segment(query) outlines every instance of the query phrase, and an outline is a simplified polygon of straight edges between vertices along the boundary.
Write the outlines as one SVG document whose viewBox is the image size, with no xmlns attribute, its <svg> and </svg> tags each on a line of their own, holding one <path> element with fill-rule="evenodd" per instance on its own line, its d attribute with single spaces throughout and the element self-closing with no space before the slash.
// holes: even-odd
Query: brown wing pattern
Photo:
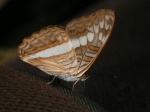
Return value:
<svg viewBox="0 0 150 112">
<path fill-rule="evenodd" d="M 19 55 L 22 60 L 35 66 L 47 73 L 51 75 L 58 76 L 68 81 L 75 81 L 85 73 L 93 63 L 99 54 L 106 43 L 108 39 L 114 24 L 115 18 L 114 12 L 108 9 L 104 9 L 96 11 L 88 16 L 86 16 L 76 19 L 73 20 L 66 25 L 66 31 L 62 28 L 58 26 L 50 26 L 43 29 L 33 34 L 29 37 L 24 39 L 22 44 L 19 47 Z"/>
<path fill-rule="evenodd" d="M 19 47 L 19 55 L 21 59 L 39 68 L 45 72 L 52 75 L 59 75 L 68 73 L 69 74 L 76 74 L 77 68 L 77 61 L 76 54 L 73 48 L 72 44 L 68 35 L 63 29 L 57 26 L 49 26 L 51 27 L 47 27 L 33 34 L 29 37 L 24 39 L 22 44 Z"/>
<path fill-rule="evenodd" d="M 77 76 L 79 77 L 83 75 L 88 69 L 92 64 L 100 53 L 101 51 L 108 39 L 114 24 L 115 19 L 115 15 L 113 11 L 108 9 L 101 9 L 103 10 L 99 10 L 94 13 L 93 13 L 88 16 L 75 19 L 68 23 L 66 27 L 66 31 L 69 35 L 71 39 L 71 41 L 75 50 L 77 58 L 78 73 Z"/>
</svg>

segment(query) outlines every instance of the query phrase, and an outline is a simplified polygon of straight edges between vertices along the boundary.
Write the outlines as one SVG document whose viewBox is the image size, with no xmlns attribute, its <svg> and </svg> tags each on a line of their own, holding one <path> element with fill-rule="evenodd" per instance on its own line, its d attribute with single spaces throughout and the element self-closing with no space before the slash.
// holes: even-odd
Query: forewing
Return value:
<svg viewBox="0 0 150 112">
<path fill-rule="evenodd" d="M 77 70 L 77 60 L 75 51 L 71 42 L 70 39 L 69 35 L 61 28 L 57 26 L 49 26 L 51 27 L 47 27 L 33 34 L 29 37 L 24 39 L 22 44 L 19 47 L 19 55 L 22 60 L 33 65 L 37 67 L 43 71 L 51 75 L 56 75 L 70 74 L 74 74 Z"/>
<path fill-rule="evenodd" d="M 73 20 L 66 25 L 66 31 L 69 35 L 71 39 L 71 41 L 75 50 L 77 58 L 78 77 L 82 76 L 89 68 L 93 63 L 97 57 L 100 53 L 102 49 L 106 43 L 108 39 L 114 24 L 115 19 L 115 15 L 113 11 L 108 9 L 101 9 L 103 10 L 99 10 L 94 13 L 90 14 L 91 15 L 86 16 L 76 19 Z"/>
</svg>

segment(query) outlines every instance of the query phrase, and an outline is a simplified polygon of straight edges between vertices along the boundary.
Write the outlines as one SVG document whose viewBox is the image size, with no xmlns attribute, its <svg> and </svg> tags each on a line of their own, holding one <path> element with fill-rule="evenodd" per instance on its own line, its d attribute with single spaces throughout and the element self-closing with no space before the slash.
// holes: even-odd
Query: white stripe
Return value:
<svg viewBox="0 0 150 112">
<path fill-rule="evenodd" d="M 107 15 L 105 16 L 106 20 L 109 20 L 109 15 Z"/>
<path fill-rule="evenodd" d="M 103 43 L 104 43 L 106 39 L 105 35 L 104 37 L 103 35 L 102 42 Z"/>
<path fill-rule="evenodd" d="M 95 57 L 95 54 L 94 53 L 90 53 L 86 52 L 86 54 L 85 52 L 86 56 L 93 57 Z"/>
<path fill-rule="evenodd" d="M 89 65 L 89 62 L 83 61 L 82 60 L 80 67 L 84 65 L 84 68 L 88 63 Z"/>
<path fill-rule="evenodd" d="M 87 35 L 88 41 L 91 42 L 93 40 L 94 36 L 94 34 L 90 32 L 88 32 Z"/>
<path fill-rule="evenodd" d="M 99 30 L 98 25 L 96 25 L 98 26 L 94 25 L 94 30 L 96 34 L 100 31 Z"/>
<path fill-rule="evenodd" d="M 81 36 L 80 38 L 79 36 L 80 43 L 82 46 L 87 45 L 87 40 L 86 36 Z"/>
<path fill-rule="evenodd" d="M 104 24 L 104 20 L 101 20 L 100 23 L 100 28 L 103 28 Z"/>
<path fill-rule="evenodd" d="M 107 31 L 109 27 L 109 24 L 106 22 L 105 23 L 105 27 Z"/>
<path fill-rule="evenodd" d="M 38 52 L 34 54 L 30 55 L 27 56 L 27 59 L 37 58 L 42 57 L 47 57 L 54 56 L 62 54 L 69 52 L 72 48 L 72 44 L 71 41 L 67 41 L 69 42 L 64 43 L 60 45 L 59 45 L 49 48 L 46 49 Z"/>
<path fill-rule="evenodd" d="M 71 41 L 69 41 L 65 44 L 61 44 L 60 47 L 61 48 L 66 48 L 67 52 L 68 52 L 72 49 L 73 45 L 72 45 Z M 64 53 L 66 53 L 65 51 Z M 63 54 L 63 53 L 62 52 L 62 54 Z"/>
<path fill-rule="evenodd" d="M 25 43 L 26 47 L 24 45 L 24 49 L 27 50 L 30 46 L 27 42 L 26 45 Z"/>
<path fill-rule="evenodd" d="M 87 29 L 91 32 L 93 32 L 93 26 L 88 26 Z"/>
<path fill-rule="evenodd" d="M 110 17 L 113 21 L 114 19 L 114 15 L 110 15 Z"/>
<path fill-rule="evenodd" d="M 99 35 L 99 40 L 102 40 L 102 32 L 100 32 Z"/>
<path fill-rule="evenodd" d="M 75 38 L 71 40 L 71 41 L 73 45 L 74 50 L 75 48 L 80 47 L 80 43 L 78 38 Z"/>
</svg>

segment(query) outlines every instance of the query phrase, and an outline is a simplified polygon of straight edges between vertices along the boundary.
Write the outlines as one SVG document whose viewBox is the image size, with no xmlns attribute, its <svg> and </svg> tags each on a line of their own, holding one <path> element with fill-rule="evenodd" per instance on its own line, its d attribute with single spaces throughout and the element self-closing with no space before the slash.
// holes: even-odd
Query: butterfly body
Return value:
<svg viewBox="0 0 150 112">
<path fill-rule="evenodd" d="M 113 11 L 108 9 L 103 9 L 95 12 L 87 16 L 86 16 L 76 19 L 73 20 L 67 24 L 65 29 L 59 26 L 50 26 L 40 30 L 40 31 L 33 34 L 29 37 L 24 39 L 22 44 L 19 47 L 19 55 L 22 60 L 32 65 L 37 67 L 48 74 L 57 77 L 66 81 L 75 81 L 80 80 L 82 81 L 88 77 L 88 76 L 84 75 L 84 74 L 90 67 L 96 59 L 100 53 L 102 49 L 106 43 L 111 32 L 115 20 L 115 16 Z"/>
</svg>

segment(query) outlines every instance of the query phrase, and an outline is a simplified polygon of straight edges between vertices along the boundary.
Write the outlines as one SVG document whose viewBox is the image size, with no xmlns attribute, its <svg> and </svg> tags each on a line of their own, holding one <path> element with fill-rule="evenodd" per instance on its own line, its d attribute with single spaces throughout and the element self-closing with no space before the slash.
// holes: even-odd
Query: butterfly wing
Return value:
<svg viewBox="0 0 150 112">
<path fill-rule="evenodd" d="M 81 77 L 89 68 L 95 60 L 99 54 L 106 43 L 113 27 L 115 19 L 115 16 L 113 11 L 107 9 L 103 9 L 91 14 L 90 15 L 86 17 L 82 17 L 78 19 L 73 20 L 67 24 L 66 28 L 66 32 L 63 28 L 56 26 L 52 26 L 45 28 L 38 32 L 33 34 L 29 37 L 24 39 L 22 44 L 19 47 L 19 55 L 22 60 L 35 66 L 47 73 L 51 75 L 58 76 L 63 79 L 65 74 L 70 74 L 64 78 L 68 81 L 74 81 L 78 79 L 78 77 Z"/>
<path fill-rule="evenodd" d="M 52 26 L 44 28 L 40 31 L 33 34 L 29 37 L 24 39 L 22 44 L 19 47 L 19 55 L 22 60 L 37 67 L 43 71 L 51 75 L 55 75 L 72 74 L 76 73 L 77 69 L 77 60 L 75 51 L 70 40 L 70 38 L 63 28 L 56 26 Z"/>
<path fill-rule="evenodd" d="M 100 53 L 102 49 L 106 43 L 112 30 L 114 23 L 115 19 L 115 15 L 113 11 L 108 9 L 101 9 L 103 10 L 99 10 L 94 13 L 90 14 L 91 15 L 86 16 L 76 19 L 73 20 L 66 25 L 66 31 L 69 35 L 71 39 L 71 41 L 75 50 L 77 58 L 77 63 L 78 77 L 82 76 L 89 68 L 93 63 L 97 57 Z"/>
</svg>

